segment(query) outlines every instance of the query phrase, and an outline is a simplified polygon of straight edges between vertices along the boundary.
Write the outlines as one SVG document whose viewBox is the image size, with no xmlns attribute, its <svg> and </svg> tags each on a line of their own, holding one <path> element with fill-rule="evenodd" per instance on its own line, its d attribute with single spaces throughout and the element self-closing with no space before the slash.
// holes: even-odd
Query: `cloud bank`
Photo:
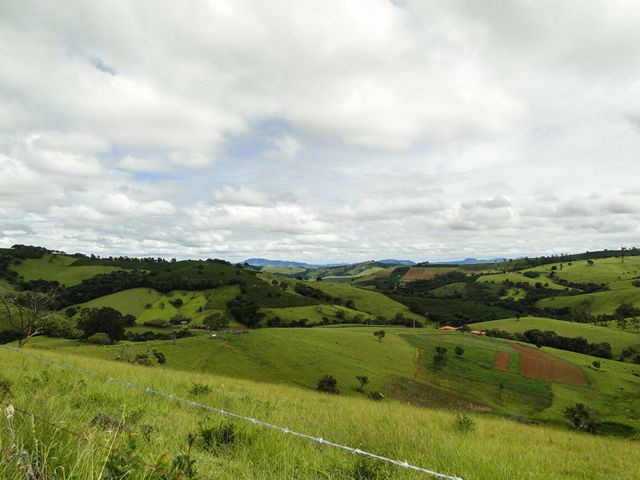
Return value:
<svg viewBox="0 0 640 480">
<path fill-rule="evenodd" d="M 249 256 L 282 257 L 318 262 L 351 261 L 387 257 L 406 257 L 420 260 L 472 256 L 516 256 L 635 245 L 640 233 L 640 60 L 640 5 L 629 1 L 557 2 L 391 1 L 146 1 L 112 4 L 94 1 L 71 1 L 60 4 L 26 1 L 0 4 L 0 54 L 4 61 L 0 82 L 0 245 L 30 243 L 68 250 L 112 254 L 220 257 L 238 261 Z"/>
</svg>

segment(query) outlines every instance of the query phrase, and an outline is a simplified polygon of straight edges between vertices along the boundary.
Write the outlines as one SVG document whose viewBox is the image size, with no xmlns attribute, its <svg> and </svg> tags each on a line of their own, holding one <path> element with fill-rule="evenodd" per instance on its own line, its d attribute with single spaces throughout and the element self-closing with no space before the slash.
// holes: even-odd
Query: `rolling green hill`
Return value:
<svg viewBox="0 0 640 480">
<path fill-rule="evenodd" d="M 588 341 L 594 343 L 606 342 L 610 343 L 614 352 L 619 354 L 623 348 L 636 345 L 640 347 L 640 335 L 606 327 L 538 317 L 523 317 L 519 319 L 514 318 L 483 322 L 469 325 L 473 328 L 482 330 L 493 329 L 497 329 L 507 331 L 512 333 L 521 332 L 532 329 L 538 329 L 544 331 L 555 331 L 559 336 L 574 337 L 583 337 Z"/>
<path fill-rule="evenodd" d="M 57 281 L 62 285 L 71 286 L 76 285 L 87 279 L 99 274 L 109 273 L 114 271 L 121 270 L 119 267 L 94 265 L 90 266 L 74 266 L 76 259 L 71 257 L 60 255 L 46 255 L 41 258 L 21 260 L 19 264 L 11 267 L 26 281 L 38 280 Z"/>
<path fill-rule="evenodd" d="M 564 307 L 568 307 L 574 310 L 583 310 L 593 315 L 604 314 L 611 314 L 621 303 L 630 303 L 636 307 L 640 307 L 640 288 L 634 287 L 629 288 L 571 296 L 541 299 L 536 305 L 541 308 L 551 308 L 556 309 Z"/>
<path fill-rule="evenodd" d="M 369 376 L 371 390 L 377 390 L 392 398 L 428 407 L 453 408 L 520 417 L 529 421 L 558 422 L 564 405 L 574 399 L 594 407 L 600 419 L 640 431 L 640 405 L 631 400 L 640 394 L 640 375 L 640 367 L 611 360 L 602 361 L 602 370 L 608 372 L 606 378 L 590 366 L 595 357 L 580 355 L 570 357 L 587 380 L 584 386 L 568 386 L 556 393 L 555 382 L 525 377 L 518 373 L 520 354 L 510 346 L 515 342 L 492 338 L 422 329 L 385 328 L 386 335 L 383 341 L 378 341 L 373 334 L 379 327 L 345 327 L 341 328 L 287 329 L 261 329 L 238 335 L 219 335 L 214 339 L 204 336 L 179 340 L 175 346 L 170 342 L 153 342 L 153 347 L 163 352 L 167 360 L 164 368 L 211 373 L 258 381 L 284 383 L 311 389 L 326 372 L 336 377 L 343 395 L 358 396 L 356 375 Z M 79 355 L 113 360 L 125 351 L 140 353 L 150 349 L 149 344 L 118 345 L 107 347 L 80 347 L 74 342 L 65 351 Z M 448 359 L 443 369 L 435 370 L 431 363 L 437 346 L 448 348 Z M 509 370 L 502 371 L 495 368 L 497 351 L 509 352 Z M 621 421 L 618 407 L 612 410 L 611 401 L 623 404 L 627 410 L 627 418 Z M 560 350 L 546 349 L 553 357 L 567 358 Z M 459 359 L 454 353 L 455 346 L 461 346 L 465 351 Z M 602 380 L 594 385 L 594 375 Z"/>
<path fill-rule="evenodd" d="M 422 479 L 427 477 L 421 473 L 362 459 L 355 455 L 236 420 L 226 420 L 220 416 L 98 379 L 68 371 L 0 350 L 3 376 L 12 382 L 10 401 L 22 411 L 33 412 L 55 425 L 63 424 L 68 431 L 80 432 L 79 438 L 65 432 L 49 428 L 17 412 L 10 429 L 5 427 L 0 430 L 2 445 L 9 445 L 14 435 L 44 474 L 61 480 L 97 478 L 99 472 L 107 473 L 118 462 L 131 470 L 129 478 L 143 478 L 145 468 L 117 453 L 135 448 L 134 457 L 151 465 L 169 468 L 175 458 L 188 452 L 187 438 L 190 433 L 196 437 L 189 454 L 199 478 L 246 479 L 271 478 L 357 478 Z M 148 386 L 306 433 L 402 460 L 440 472 L 475 480 L 546 478 L 551 480 L 575 478 L 631 480 L 637 478 L 640 469 L 635 442 L 566 432 L 553 428 L 528 425 L 490 416 L 470 415 L 473 430 L 463 433 L 456 413 L 414 407 L 400 402 L 374 402 L 365 398 L 334 396 L 278 385 L 241 380 L 224 376 L 137 366 L 69 355 L 58 351 L 42 351 L 47 357 L 71 363 L 107 376 Z M 1 462 L 0 469 L 1 478 L 23 478 L 16 462 Z M 110 418 L 123 419 L 131 436 L 103 427 Z M 195 383 L 209 387 L 209 392 L 197 395 L 190 393 Z M 110 465 L 104 464 L 109 453 L 94 444 L 113 445 Z M 204 438 L 221 439 L 207 451 Z M 606 452 L 606 455 L 585 455 L 585 452 Z M 220 432 L 234 432 L 223 437 Z"/>
<path fill-rule="evenodd" d="M 507 281 L 514 283 L 525 283 L 529 285 L 535 286 L 536 283 L 542 283 L 546 288 L 560 290 L 564 290 L 567 288 L 557 284 L 547 277 L 535 278 L 529 278 L 517 272 L 511 272 L 507 273 L 501 273 L 485 275 L 480 276 L 477 281 L 479 283 L 494 283 L 501 284 Z"/>
</svg>

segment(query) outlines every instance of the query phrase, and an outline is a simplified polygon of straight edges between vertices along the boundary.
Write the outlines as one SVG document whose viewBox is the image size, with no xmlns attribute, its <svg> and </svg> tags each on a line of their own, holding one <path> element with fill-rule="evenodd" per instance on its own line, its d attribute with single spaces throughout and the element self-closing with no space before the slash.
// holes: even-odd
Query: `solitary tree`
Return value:
<svg viewBox="0 0 640 480">
<path fill-rule="evenodd" d="M 329 375 L 325 375 L 325 376 L 321 378 L 316 389 L 321 392 L 329 393 L 334 394 L 338 394 L 339 390 L 337 388 L 337 380 L 333 376 Z"/>
<path fill-rule="evenodd" d="M 386 334 L 384 330 L 381 330 L 373 332 L 374 336 L 376 336 L 378 340 L 379 341 L 381 342 L 383 338 L 384 338 Z"/>
<path fill-rule="evenodd" d="M 20 335 L 19 344 L 20 348 L 24 346 L 31 338 L 41 333 L 51 317 L 51 311 L 55 298 L 55 292 L 42 293 L 36 292 L 28 292 L 20 293 L 14 296 L 0 291 L 0 298 L 6 319 L 12 329 L 16 331 Z"/>
<path fill-rule="evenodd" d="M 433 358 L 433 365 L 435 369 L 441 370 L 446 363 L 447 359 L 446 353 L 447 355 L 447 348 L 439 346 L 436 347 L 436 352 Z"/>
<path fill-rule="evenodd" d="M 464 349 L 460 346 L 456 346 L 454 350 L 454 354 L 455 353 L 457 357 L 461 357 L 463 355 L 464 351 Z"/>
<path fill-rule="evenodd" d="M 367 376 L 356 376 L 356 378 L 359 382 L 360 386 L 356 389 L 360 392 L 362 392 L 366 384 L 367 385 L 369 382 L 369 380 Z"/>
</svg>

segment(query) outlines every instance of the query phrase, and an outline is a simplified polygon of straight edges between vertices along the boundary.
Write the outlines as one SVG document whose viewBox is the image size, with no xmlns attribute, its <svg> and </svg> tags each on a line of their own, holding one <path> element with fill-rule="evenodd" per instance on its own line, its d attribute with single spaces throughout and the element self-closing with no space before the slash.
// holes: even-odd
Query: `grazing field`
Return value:
<svg viewBox="0 0 640 480">
<path fill-rule="evenodd" d="M 76 306 L 78 308 L 93 308 L 110 307 L 119 311 L 123 314 L 130 314 L 139 317 L 145 310 L 145 305 L 155 303 L 161 300 L 164 296 L 160 293 L 152 289 L 146 288 L 134 288 L 103 296 Z"/>
<path fill-rule="evenodd" d="M 375 315 L 381 315 L 388 319 L 394 318 L 399 313 L 408 318 L 414 318 L 421 321 L 425 320 L 424 316 L 412 313 L 407 306 L 395 301 L 381 293 L 368 290 L 349 285 L 327 282 L 314 282 L 309 285 L 333 296 L 338 297 L 345 301 L 351 300 L 355 303 L 355 309 Z"/>
<path fill-rule="evenodd" d="M 570 282 L 581 283 L 604 283 L 608 284 L 624 280 L 630 280 L 634 278 L 640 277 L 640 256 L 635 256 L 631 257 L 625 257 L 623 262 L 620 258 L 615 257 L 598 259 L 593 259 L 593 265 L 584 260 L 567 263 L 563 263 L 561 268 L 559 263 L 546 265 L 530 269 L 528 270 L 550 273 L 555 266 L 555 275 Z"/>
<path fill-rule="evenodd" d="M 303 273 L 307 271 L 307 269 L 303 267 L 297 267 L 275 266 L 262 266 L 262 271 L 274 274 L 292 275 L 300 273 Z"/>
<path fill-rule="evenodd" d="M 601 374 L 590 365 L 595 358 L 583 355 L 567 358 L 562 351 L 544 348 L 545 358 L 567 360 L 586 376 L 588 384 L 555 393 L 555 383 L 521 375 L 520 353 L 512 348 L 510 341 L 458 333 L 445 333 L 433 330 L 383 327 L 387 336 L 380 342 L 372 334 L 381 327 L 344 327 L 340 328 L 315 328 L 259 329 L 246 334 L 222 334 L 213 339 L 203 336 L 178 340 L 174 346 L 172 341 L 162 341 L 101 347 L 72 345 L 65 352 L 112 361 L 124 352 L 143 353 L 152 348 L 162 351 L 168 361 L 161 368 L 226 375 L 251 380 L 288 384 L 309 389 L 315 388 L 319 379 L 328 373 L 334 376 L 342 395 L 361 396 L 355 376 L 362 375 L 369 377 L 368 391 L 380 391 L 388 397 L 422 406 L 491 412 L 541 422 L 555 421 L 567 429 L 567 419 L 562 420 L 560 406 L 571 399 L 593 405 L 600 419 L 624 424 L 627 428 L 640 430 L 640 403 L 634 404 L 633 399 L 640 395 L 640 366 L 610 360 L 602 361 L 602 369 L 607 371 L 606 383 L 596 383 L 591 376 Z M 437 347 L 446 347 L 448 359 L 442 369 L 435 369 L 432 362 Z M 627 406 L 625 421 L 611 417 L 609 402 L 620 402 Z M 509 352 L 508 370 L 504 372 L 495 368 L 496 352 Z M 456 346 L 465 350 L 460 356 L 455 354 Z"/>
<path fill-rule="evenodd" d="M 10 431 L 3 416 L 0 437 L 3 445 L 10 445 L 12 434 L 38 464 L 43 474 L 61 480 L 89 480 L 105 474 L 119 462 L 130 471 L 128 478 L 149 478 L 151 472 L 137 463 L 128 461 L 118 453 L 135 445 L 135 457 L 151 465 L 169 468 L 174 459 L 189 452 L 199 478 L 244 479 L 275 478 L 358 478 L 425 479 L 424 474 L 377 462 L 237 420 L 227 420 L 217 415 L 88 376 L 68 371 L 0 350 L 0 361 L 3 376 L 12 382 L 10 401 L 21 410 L 33 412 L 55 424 L 63 424 L 67 430 L 80 433 L 80 438 L 45 426 L 17 412 Z M 472 414 L 473 429 L 465 433 L 459 429 L 456 413 L 420 408 L 393 401 L 374 402 L 368 399 L 327 395 L 284 386 L 254 382 L 221 376 L 137 366 L 73 356 L 53 351 L 43 352 L 47 357 L 67 362 L 104 375 L 154 388 L 330 440 L 401 460 L 440 472 L 475 480 L 546 478 L 550 480 L 575 478 L 632 480 L 638 478 L 640 467 L 635 443 L 618 439 L 584 435 L 550 428 L 516 423 L 511 420 Z M 0 463 L 0 478 L 23 478 L 15 462 Z M 133 437 L 105 425 L 109 418 L 123 421 Z M 213 432 L 213 438 L 227 438 L 208 449 L 202 433 L 206 430 Z M 111 453 L 114 462 L 106 463 L 108 452 L 96 446 L 94 442 L 113 446 Z M 208 393 L 192 394 L 194 384 L 210 387 Z M 188 449 L 187 438 L 190 433 L 196 437 L 192 447 Z M 585 452 L 606 452 L 606 455 L 585 455 Z M 216 437 L 222 431 L 234 433 L 225 437 Z"/>
<path fill-rule="evenodd" d="M 363 320 L 372 323 L 376 323 L 376 317 L 368 313 L 350 309 L 345 307 L 334 305 L 314 305 L 316 306 L 296 307 L 273 308 L 261 309 L 267 320 L 277 317 L 281 319 L 283 325 L 304 319 L 308 320 L 308 325 L 316 325 L 321 324 L 327 319 L 336 323 L 345 323 L 359 316 Z"/>
<path fill-rule="evenodd" d="M 537 283 L 541 283 L 546 288 L 560 290 L 564 290 L 568 288 L 557 284 L 547 277 L 543 276 L 536 278 L 530 278 L 523 275 L 520 273 L 513 272 L 509 273 L 501 273 L 485 275 L 480 276 L 477 280 L 478 283 L 492 283 L 501 284 L 507 281 L 514 283 L 525 283 L 534 287 Z"/>
<path fill-rule="evenodd" d="M 568 307 L 574 310 L 583 310 L 594 315 L 613 313 L 618 306 L 623 303 L 630 303 L 636 307 L 640 307 L 640 288 L 636 287 L 628 287 L 630 288 L 612 290 L 572 296 L 568 296 L 542 299 L 535 304 L 541 308 L 557 308 Z"/>
<path fill-rule="evenodd" d="M 560 336 L 571 337 L 582 337 L 592 343 L 609 342 L 614 353 L 620 353 L 623 348 L 635 345 L 640 345 L 640 335 L 607 327 L 593 325 L 538 317 L 527 316 L 519 319 L 513 318 L 470 324 L 471 328 L 482 330 L 494 329 L 503 330 L 511 333 L 522 332 L 533 329 L 538 329 L 544 331 L 553 331 Z"/>
<path fill-rule="evenodd" d="M 121 268 L 109 266 L 74 266 L 75 258 L 61 255 L 46 255 L 38 259 L 28 259 L 20 261 L 20 264 L 11 267 L 26 281 L 38 280 L 57 281 L 62 285 L 71 286 L 76 285 L 87 279 L 99 274 L 109 273 L 114 271 L 121 270 Z"/>
</svg>

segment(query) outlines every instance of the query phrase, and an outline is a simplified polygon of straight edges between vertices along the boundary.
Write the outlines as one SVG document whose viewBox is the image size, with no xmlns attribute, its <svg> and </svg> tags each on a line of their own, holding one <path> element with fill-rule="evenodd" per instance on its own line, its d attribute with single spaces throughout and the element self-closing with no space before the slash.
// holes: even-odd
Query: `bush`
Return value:
<svg viewBox="0 0 640 480">
<path fill-rule="evenodd" d="M 4 401 L 5 399 L 6 398 L 12 395 L 11 389 L 12 383 L 11 381 L 0 374 L 0 401 Z"/>
<path fill-rule="evenodd" d="M 369 398 L 376 401 L 381 401 L 384 399 L 384 395 L 380 392 L 376 391 L 371 391 L 369 394 Z"/>
<path fill-rule="evenodd" d="M 201 426 L 199 432 L 202 448 L 208 451 L 211 451 L 222 446 L 235 443 L 240 438 L 234 424 L 228 421 L 228 422 L 216 426 L 206 427 Z"/>
<path fill-rule="evenodd" d="M 193 383 L 189 391 L 190 394 L 195 395 L 203 395 L 208 394 L 211 392 L 211 388 L 209 385 L 197 383 Z"/>
<path fill-rule="evenodd" d="M 339 390 L 337 388 L 337 380 L 333 376 L 329 375 L 325 375 L 319 382 L 316 390 L 322 392 L 334 394 L 339 394 Z"/>
<path fill-rule="evenodd" d="M 564 409 L 564 416 L 569 419 L 578 430 L 586 433 L 595 434 L 597 429 L 595 420 L 594 420 L 590 411 L 583 403 L 577 403 L 574 405 Z"/>
<path fill-rule="evenodd" d="M 167 328 L 169 324 L 165 320 L 159 319 L 155 319 L 153 320 L 147 321 L 142 324 L 145 326 L 159 328 Z"/>
<path fill-rule="evenodd" d="M 475 430 L 475 421 L 469 416 L 463 413 L 458 412 L 454 425 L 457 430 L 462 433 L 468 433 Z"/>
<path fill-rule="evenodd" d="M 91 344 L 98 345 L 109 345 L 112 343 L 111 339 L 108 334 L 99 332 L 94 334 L 88 338 L 87 338 L 86 342 Z"/>
</svg>

